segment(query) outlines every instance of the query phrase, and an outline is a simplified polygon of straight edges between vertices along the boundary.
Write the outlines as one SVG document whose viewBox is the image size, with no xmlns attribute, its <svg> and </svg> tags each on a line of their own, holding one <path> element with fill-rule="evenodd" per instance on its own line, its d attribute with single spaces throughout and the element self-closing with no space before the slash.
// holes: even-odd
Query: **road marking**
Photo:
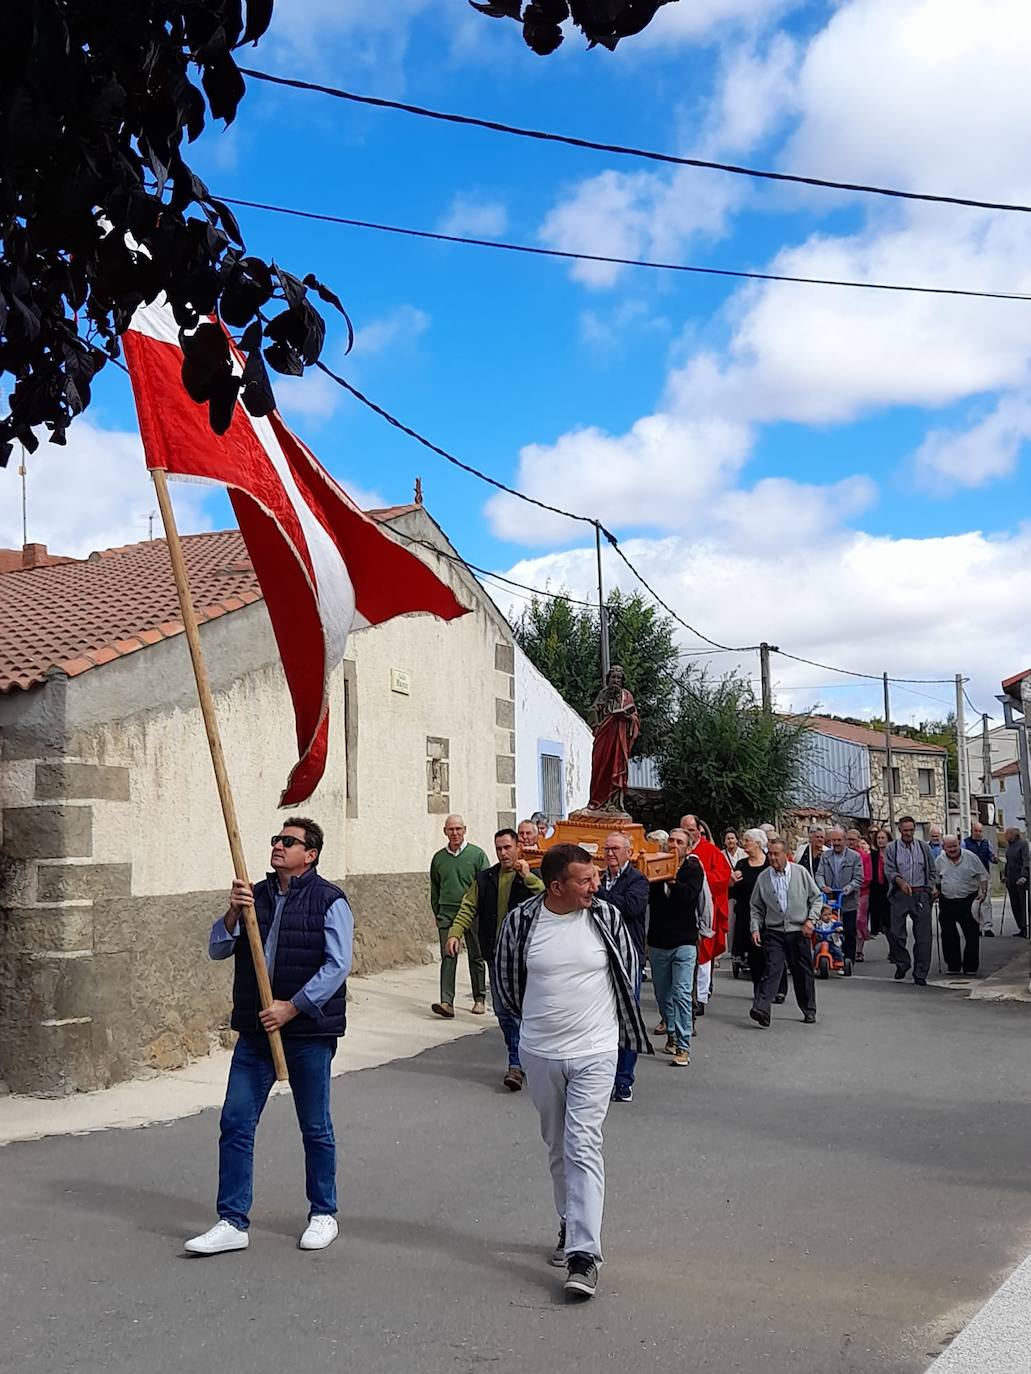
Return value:
<svg viewBox="0 0 1031 1374">
<path fill-rule="evenodd" d="M 930 1367 L 927 1374 L 1026 1374 L 1031 1364 L 1031 1256 L 1019 1266 Z"/>
</svg>

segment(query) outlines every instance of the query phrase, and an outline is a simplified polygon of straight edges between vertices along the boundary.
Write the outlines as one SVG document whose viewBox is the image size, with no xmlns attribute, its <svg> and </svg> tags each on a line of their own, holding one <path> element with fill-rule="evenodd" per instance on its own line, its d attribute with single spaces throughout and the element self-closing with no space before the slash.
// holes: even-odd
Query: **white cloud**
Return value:
<svg viewBox="0 0 1031 1374">
<path fill-rule="evenodd" d="M 804 115 L 785 158 L 790 168 L 842 180 L 893 182 L 906 188 L 993 199 L 1026 198 L 1031 184 L 1031 168 L 1018 130 L 1026 130 L 1031 119 L 1031 86 L 1026 78 L 1031 57 L 1031 7 L 1023 0 L 853 0 L 839 7 L 809 47 L 798 78 L 798 104 Z M 939 215 L 957 217 L 968 212 L 938 208 Z"/>
<path fill-rule="evenodd" d="M 699 504 L 734 482 L 750 451 L 751 433 L 745 426 L 719 418 L 699 421 L 659 412 L 638 420 L 626 434 L 615 436 L 593 426 L 569 432 L 552 445 L 532 444 L 521 450 L 517 487 L 546 502 L 576 510 L 616 526 L 641 524 L 681 529 L 699 515 Z M 578 528 L 564 518 L 537 510 L 529 520 L 525 504 L 501 493 L 487 501 L 487 513 L 496 535 L 528 544 L 574 537 Z"/>
<path fill-rule="evenodd" d="M 985 605 L 1023 605 L 1031 598 L 1031 524 L 1010 535 L 994 538 L 977 531 L 939 538 L 897 539 L 827 526 L 821 538 L 785 539 L 780 548 L 755 549 L 747 540 L 730 544 L 724 538 L 672 536 L 624 541 L 625 552 L 655 589 L 684 619 L 723 644 L 750 645 L 764 640 L 803 657 L 864 672 L 945 680 L 958 671 L 970 675 L 970 697 L 989 712 L 1000 678 L 1027 665 L 1027 630 L 1019 616 L 984 616 Z M 595 595 L 594 545 L 519 561 L 508 575 L 529 585 L 561 587 L 587 599 Z M 773 661 L 780 705 L 802 707 L 821 699 L 841 707 L 841 690 L 850 680 L 776 655 Z M 896 688 L 893 711 L 899 717 L 944 715 L 952 698 L 949 684 L 914 687 L 919 696 Z M 605 583 L 632 591 L 637 583 L 616 557 L 605 555 Z M 703 657 L 715 673 L 737 666 L 749 674 L 756 670 L 756 655 Z M 880 683 L 853 683 L 854 699 L 875 705 Z M 684 631 L 677 631 L 684 646 L 704 647 Z M 977 596 L 950 595 L 974 587 Z M 924 699 L 941 697 L 946 705 Z"/>
<path fill-rule="evenodd" d="M 146 467 L 139 433 L 104 429 L 87 417 L 78 417 L 69 428 L 66 447 L 47 443 L 42 434 L 39 448 L 27 458 L 28 542 L 46 543 L 51 553 L 81 557 L 100 549 L 142 541 L 148 537 L 148 515 L 157 510 L 153 486 Z M 0 474 L 5 498 L 0 505 L 0 546 L 21 547 L 22 541 L 20 489 L 15 460 Z M 203 508 L 211 488 L 194 483 L 176 482 L 173 491 L 177 523 L 183 534 L 212 528 Z M 155 517 L 155 534 L 161 534 L 161 521 Z"/>
<path fill-rule="evenodd" d="M 394 349 L 409 348 L 429 329 L 430 317 L 426 312 L 408 303 L 397 307 L 382 318 L 356 329 L 353 353 L 356 361 Z"/>
<path fill-rule="evenodd" d="M 802 0 L 691 0 L 691 3 L 669 3 L 662 6 L 650 24 L 642 33 L 627 41 L 625 46 L 639 49 L 666 48 L 678 43 L 700 43 L 726 36 L 728 30 L 754 31 L 770 25 L 788 11 L 799 8 Z"/>
<path fill-rule="evenodd" d="M 471 193 L 457 193 L 453 199 L 448 211 L 438 224 L 438 231 L 447 234 L 472 237 L 495 238 L 505 233 L 508 222 L 507 208 L 500 202 L 483 199 Z"/>
<path fill-rule="evenodd" d="M 550 248 L 649 261 L 677 261 L 691 239 L 719 239 L 726 231 L 731 214 L 743 204 L 750 191 L 743 179 L 719 173 L 686 168 L 665 172 L 608 170 L 583 180 L 567 190 L 543 221 L 538 236 Z M 783 119 L 791 104 L 797 49 L 792 39 L 780 33 L 761 52 L 749 46 L 727 57 L 717 79 L 717 88 L 704 126 L 685 150 L 695 157 L 720 158 L 752 147 Z M 576 262 L 570 269 L 572 277 L 593 288 L 614 286 L 625 269 L 612 264 Z"/>
<path fill-rule="evenodd" d="M 1010 475 L 1015 469 L 1022 447 L 1031 437 L 1031 401 L 1027 396 L 1014 394 L 1003 397 L 991 412 L 965 429 L 934 429 L 927 434 L 916 455 L 917 471 L 936 479 L 948 479 L 939 486 L 933 483 L 929 489 L 945 496 L 955 484 L 961 487 L 978 487 L 993 479 Z"/>
<path fill-rule="evenodd" d="M 292 0 L 276 5 L 271 27 L 259 46 L 262 58 L 321 72 L 331 65 L 337 70 L 358 67 L 375 68 L 390 87 L 400 84 L 402 65 L 407 51 L 412 24 L 430 7 L 430 0 L 393 0 L 388 6 L 379 0 L 349 0 L 345 5 L 338 0 Z"/>
</svg>

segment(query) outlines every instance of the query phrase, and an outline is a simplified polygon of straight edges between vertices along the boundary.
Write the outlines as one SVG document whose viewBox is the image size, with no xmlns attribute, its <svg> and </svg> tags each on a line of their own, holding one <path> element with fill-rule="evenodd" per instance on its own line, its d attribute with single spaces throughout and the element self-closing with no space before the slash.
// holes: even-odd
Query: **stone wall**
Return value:
<svg viewBox="0 0 1031 1374">
<path fill-rule="evenodd" d="M 946 826 L 946 805 L 944 755 L 893 750 L 893 765 L 899 772 L 899 785 L 894 798 L 894 812 L 896 819 L 909 813 L 920 825 L 936 824 Z M 888 815 L 888 803 L 883 784 L 883 771 L 886 766 L 886 752 L 870 749 L 870 809 L 872 821 L 886 823 Z M 919 790 L 918 773 L 922 769 L 931 769 L 934 780 L 934 795 L 922 795 Z"/>
<path fill-rule="evenodd" d="M 225 907 L 225 891 L 179 893 L 166 897 L 129 895 L 129 866 L 53 863 L 37 862 L 37 892 L 48 900 L 34 905 L 0 910 L 0 972 L 4 988 L 18 991 L 0 1004 L 0 1076 L 13 1091 L 50 1095 L 101 1088 L 131 1077 L 143 1067 L 176 1068 L 209 1051 L 212 1039 L 227 1029 L 231 1003 L 232 965 L 207 959 L 210 924 Z M 357 875 L 343 881 L 356 918 L 354 973 L 364 975 L 427 961 L 436 930 L 429 908 L 426 874 Z"/>
</svg>

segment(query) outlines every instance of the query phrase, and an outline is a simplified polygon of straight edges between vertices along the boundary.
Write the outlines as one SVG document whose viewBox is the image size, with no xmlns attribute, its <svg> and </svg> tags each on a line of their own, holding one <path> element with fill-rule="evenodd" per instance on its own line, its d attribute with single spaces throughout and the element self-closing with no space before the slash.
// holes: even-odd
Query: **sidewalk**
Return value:
<svg viewBox="0 0 1031 1374">
<path fill-rule="evenodd" d="M 0 1145 L 55 1135 L 83 1134 L 110 1129 L 128 1129 L 170 1122 L 222 1104 L 232 1050 L 218 1049 L 180 1070 L 152 1073 L 100 1091 L 59 1098 L 42 1098 L 12 1095 L 0 1098 Z M 348 980 L 348 1029 L 333 1063 L 334 1076 L 417 1055 L 428 1048 L 497 1027 L 493 1015 L 472 1016 L 470 990 L 460 982 L 454 1022 L 433 1017 L 429 1005 L 439 997 L 439 965 L 435 963 Z M 287 1084 L 273 1088 L 273 1094 L 290 1092 Z"/>
</svg>

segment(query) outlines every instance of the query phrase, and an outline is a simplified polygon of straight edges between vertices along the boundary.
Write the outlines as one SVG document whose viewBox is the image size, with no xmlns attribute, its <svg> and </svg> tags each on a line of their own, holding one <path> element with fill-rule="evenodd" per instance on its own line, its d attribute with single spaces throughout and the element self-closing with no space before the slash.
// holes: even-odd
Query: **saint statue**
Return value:
<svg viewBox="0 0 1031 1374">
<path fill-rule="evenodd" d="M 592 706 L 592 714 L 595 721 L 589 808 L 622 812 L 628 783 L 628 767 L 630 754 L 640 731 L 640 722 L 632 694 L 625 688 L 625 675 L 621 666 L 613 665 L 610 669 L 604 686 Z"/>
</svg>

